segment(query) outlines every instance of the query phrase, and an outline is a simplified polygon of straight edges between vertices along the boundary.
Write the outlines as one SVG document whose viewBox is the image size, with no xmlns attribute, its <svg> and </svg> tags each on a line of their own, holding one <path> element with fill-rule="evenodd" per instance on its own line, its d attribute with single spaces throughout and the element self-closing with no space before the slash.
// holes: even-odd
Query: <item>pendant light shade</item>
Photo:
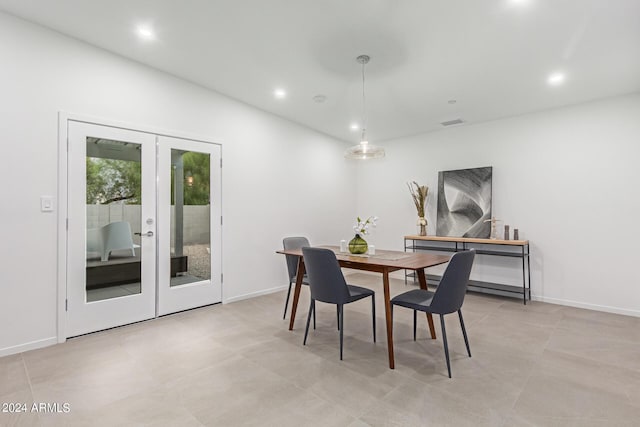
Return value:
<svg viewBox="0 0 640 427">
<path fill-rule="evenodd" d="M 379 158 L 386 156 L 383 148 L 372 145 L 369 144 L 366 135 L 366 108 L 365 85 L 365 65 L 370 61 L 370 57 L 367 55 L 361 55 L 356 58 L 356 61 L 362 65 L 362 133 L 360 143 L 346 150 L 344 156 L 348 159 L 357 159 L 361 160 Z"/>
<path fill-rule="evenodd" d="M 369 159 L 380 158 L 385 157 L 385 152 L 383 148 L 371 145 L 367 141 L 363 141 L 356 145 L 351 147 L 345 151 L 345 158 L 350 159 L 358 159 L 362 160 Z"/>
</svg>

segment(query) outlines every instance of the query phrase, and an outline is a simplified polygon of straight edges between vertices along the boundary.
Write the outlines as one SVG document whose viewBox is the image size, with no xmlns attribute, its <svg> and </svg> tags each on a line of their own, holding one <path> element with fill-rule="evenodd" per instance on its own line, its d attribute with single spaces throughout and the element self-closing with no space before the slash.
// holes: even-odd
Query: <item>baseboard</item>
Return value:
<svg viewBox="0 0 640 427">
<path fill-rule="evenodd" d="M 0 350 L 0 357 L 6 356 L 40 348 L 47 347 L 58 343 L 57 337 L 52 337 L 44 339 L 35 341 L 1 349 Z"/>
<path fill-rule="evenodd" d="M 615 307 L 592 304 L 581 302 L 561 299 L 537 296 L 532 294 L 532 300 L 537 301 L 554 304 L 599 311 L 630 316 L 636 317 L 640 317 L 640 311 L 634 310 L 623 309 Z"/>
<path fill-rule="evenodd" d="M 250 293 L 232 297 L 231 298 L 227 298 L 223 300 L 223 304 L 231 303 L 260 296 L 266 295 L 282 291 L 288 289 L 287 285 L 271 288 Z"/>
</svg>

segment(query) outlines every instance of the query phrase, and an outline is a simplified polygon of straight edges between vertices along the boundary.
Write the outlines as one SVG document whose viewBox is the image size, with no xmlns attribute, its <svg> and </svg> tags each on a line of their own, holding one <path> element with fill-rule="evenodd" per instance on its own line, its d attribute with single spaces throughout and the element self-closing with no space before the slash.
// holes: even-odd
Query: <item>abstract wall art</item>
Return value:
<svg viewBox="0 0 640 427">
<path fill-rule="evenodd" d="M 490 238 L 490 223 L 484 221 L 491 218 L 492 182 L 492 167 L 477 168 L 447 171 L 439 171 L 437 205 L 437 236 L 445 236 L 479 238 Z"/>
</svg>

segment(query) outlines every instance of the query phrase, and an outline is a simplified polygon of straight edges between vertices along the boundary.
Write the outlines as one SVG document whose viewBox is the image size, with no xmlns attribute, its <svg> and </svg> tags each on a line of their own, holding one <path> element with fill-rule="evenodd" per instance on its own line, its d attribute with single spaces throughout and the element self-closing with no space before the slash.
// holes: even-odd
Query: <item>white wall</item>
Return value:
<svg viewBox="0 0 640 427">
<path fill-rule="evenodd" d="M 376 214 L 381 218 L 376 235 L 371 238 L 379 247 L 402 248 L 402 235 L 416 234 L 416 214 L 405 183 L 412 178 L 430 187 L 428 206 L 429 234 L 435 234 L 437 178 L 438 171 L 488 166 L 493 166 L 493 214 L 519 230 L 521 238 L 530 239 L 532 250 L 532 292 L 535 298 L 552 302 L 640 316 L 640 276 L 638 272 L 640 233 L 638 214 L 640 209 L 640 93 L 571 107 L 478 124 L 446 129 L 438 132 L 394 140 L 384 144 L 388 155 L 384 160 L 359 165 L 358 184 L 358 212 L 362 215 Z M 495 258 L 480 257 L 473 275 L 481 279 L 519 280 L 518 261 L 510 267 Z"/>
<path fill-rule="evenodd" d="M 4 159 L 0 173 L 2 185 L 0 276 L 0 355 L 56 342 L 57 211 L 52 214 L 39 212 L 39 196 L 57 193 L 58 112 L 63 111 L 133 124 L 145 128 L 161 129 L 205 137 L 222 144 L 223 160 L 223 242 L 224 300 L 228 301 L 286 285 L 285 260 L 273 252 L 280 247 L 282 236 L 304 234 L 317 243 L 337 242 L 344 235 L 336 223 L 349 229 L 354 211 L 355 187 L 347 184 L 356 180 L 354 167 L 342 159 L 343 143 L 189 83 L 4 14 L 0 14 L 0 131 Z"/>
</svg>

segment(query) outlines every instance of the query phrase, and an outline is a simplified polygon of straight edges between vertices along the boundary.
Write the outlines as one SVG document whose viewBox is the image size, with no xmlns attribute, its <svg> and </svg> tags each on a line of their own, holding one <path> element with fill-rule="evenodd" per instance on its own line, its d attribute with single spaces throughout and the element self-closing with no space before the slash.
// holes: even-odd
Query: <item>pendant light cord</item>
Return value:
<svg viewBox="0 0 640 427">
<path fill-rule="evenodd" d="M 367 122 L 366 117 L 366 92 L 365 65 L 369 63 L 370 59 L 370 56 L 364 54 L 357 57 L 356 61 L 362 65 L 362 120 L 361 129 L 362 131 L 361 140 L 359 144 L 348 149 L 345 153 L 345 158 L 350 159 L 357 159 L 361 160 L 379 158 L 385 157 L 385 152 L 383 148 L 378 147 L 368 144 L 366 133 L 366 126 Z"/>
<path fill-rule="evenodd" d="M 362 135 L 361 142 L 366 140 L 366 107 L 365 84 L 365 68 L 366 62 L 363 61 L 362 64 L 362 117 L 363 121 L 362 130 Z"/>
</svg>

